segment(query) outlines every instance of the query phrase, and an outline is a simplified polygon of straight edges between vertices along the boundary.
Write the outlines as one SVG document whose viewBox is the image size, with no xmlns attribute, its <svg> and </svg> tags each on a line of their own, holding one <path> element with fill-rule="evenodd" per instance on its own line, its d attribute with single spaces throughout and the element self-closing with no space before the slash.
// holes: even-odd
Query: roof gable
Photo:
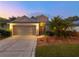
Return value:
<svg viewBox="0 0 79 59">
<path fill-rule="evenodd" d="M 30 18 L 26 16 L 21 16 L 23 17 L 19 17 L 13 21 L 11 22 L 16 23 L 22 23 L 25 22 L 23 23 L 28 22 L 32 22 Z"/>
</svg>

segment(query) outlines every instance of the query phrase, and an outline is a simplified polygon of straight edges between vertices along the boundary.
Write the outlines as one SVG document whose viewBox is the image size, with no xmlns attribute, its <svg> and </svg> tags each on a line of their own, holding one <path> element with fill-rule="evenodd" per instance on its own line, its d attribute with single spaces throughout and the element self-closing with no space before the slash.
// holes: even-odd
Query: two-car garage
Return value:
<svg viewBox="0 0 79 59">
<path fill-rule="evenodd" d="M 14 26 L 13 27 L 13 35 L 36 35 L 36 26 L 27 26 L 23 25 L 25 26 L 20 25 L 16 25 Z"/>
<path fill-rule="evenodd" d="M 10 25 L 12 31 L 12 35 L 39 35 L 39 24 L 14 24 Z"/>
</svg>

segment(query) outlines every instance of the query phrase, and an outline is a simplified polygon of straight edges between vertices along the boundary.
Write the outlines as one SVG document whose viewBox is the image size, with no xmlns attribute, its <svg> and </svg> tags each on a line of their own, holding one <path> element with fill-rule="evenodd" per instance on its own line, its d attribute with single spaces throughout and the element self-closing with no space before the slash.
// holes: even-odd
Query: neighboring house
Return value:
<svg viewBox="0 0 79 59">
<path fill-rule="evenodd" d="M 74 26 L 73 30 L 77 30 L 75 31 L 79 32 L 79 20 L 75 21 L 74 22 Z"/>
<path fill-rule="evenodd" d="M 12 35 L 39 35 L 44 33 L 42 32 L 44 32 L 48 21 L 48 17 L 47 17 L 43 15 L 39 15 L 41 16 L 33 17 L 30 18 L 26 16 L 19 17 L 16 19 L 10 22 L 9 23 L 9 27 L 12 32 Z"/>
</svg>

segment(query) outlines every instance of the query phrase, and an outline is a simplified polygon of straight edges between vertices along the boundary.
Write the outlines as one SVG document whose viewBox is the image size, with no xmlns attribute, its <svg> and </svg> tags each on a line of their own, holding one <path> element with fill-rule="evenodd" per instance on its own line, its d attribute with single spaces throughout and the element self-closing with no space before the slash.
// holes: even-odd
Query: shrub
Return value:
<svg viewBox="0 0 79 59">
<path fill-rule="evenodd" d="M 78 33 L 74 30 L 73 32 L 72 30 L 71 36 L 78 36 Z"/>
<path fill-rule="evenodd" d="M 59 36 L 67 37 L 71 36 L 72 32 L 73 31 L 65 31 L 61 30 L 63 31 L 56 31 L 56 34 L 54 35 Z"/>
<path fill-rule="evenodd" d="M 4 37 L 8 37 L 11 36 L 11 32 L 3 29 L 0 29 L 0 36 L 6 38 Z"/>
<path fill-rule="evenodd" d="M 75 31 L 58 31 L 56 34 L 56 36 L 61 36 L 66 37 L 77 36 L 77 32 Z"/>
<path fill-rule="evenodd" d="M 60 37 L 68 38 L 69 37 L 78 36 L 77 32 L 73 31 L 65 31 L 61 30 L 63 31 L 53 31 L 55 32 L 50 31 L 46 31 L 45 34 L 46 35 L 51 36 L 55 36 L 53 35 Z"/>
<path fill-rule="evenodd" d="M 55 33 L 51 31 L 47 31 L 46 30 L 45 35 L 51 36 L 55 35 Z"/>
</svg>

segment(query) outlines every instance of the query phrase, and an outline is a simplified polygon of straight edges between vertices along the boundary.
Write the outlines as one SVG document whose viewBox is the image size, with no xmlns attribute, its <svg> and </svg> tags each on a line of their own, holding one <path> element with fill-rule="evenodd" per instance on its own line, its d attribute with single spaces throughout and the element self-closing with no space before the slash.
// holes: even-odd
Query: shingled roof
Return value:
<svg viewBox="0 0 79 59">
<path fill-rule="evenodd" d="M 15 23 L 34 23 L 43 22 L 41 21 L 47 22 L 48 18 L 42 15 L 41 16 L 35 17 L 33 16 L 30 18 L 26 16 L 19 17 L 16 19 L 10 22 Z"/>
<path fill-rule="evenodd" d="M 23 17 L 19 17 L 13 21 L 11 22 L 14 23 L 23 23 L 32 22 L 32 21 L 29 17 L 25 16 L 21 16 Z"/>
</svg>

